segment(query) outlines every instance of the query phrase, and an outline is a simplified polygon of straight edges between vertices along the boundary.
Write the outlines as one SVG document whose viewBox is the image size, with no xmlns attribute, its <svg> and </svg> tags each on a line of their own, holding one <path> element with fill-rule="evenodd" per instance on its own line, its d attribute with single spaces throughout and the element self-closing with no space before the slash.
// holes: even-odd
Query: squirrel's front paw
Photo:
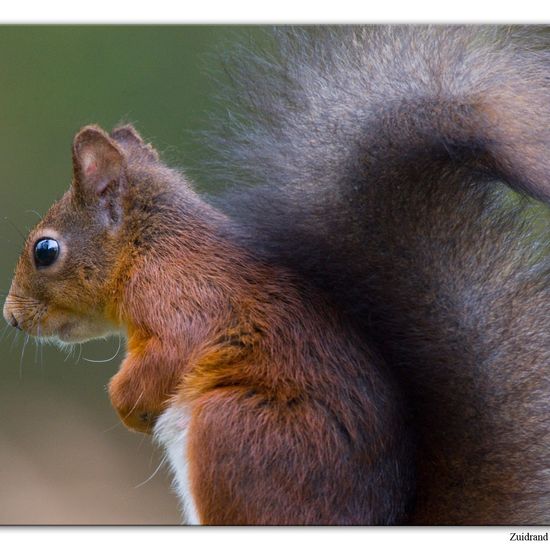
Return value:
<svg viewBox="0 0 550 550">
<path fill-rule="evenodd" d="M 154 403 L 146 396 L 144 390 L 135 384 L 132 379 L 123 372 L 120 372 L 112 378 L 109 384 L 109 395 L 112 404 L 124 425 L 131 430 L 150 434 L 158 417 L 162 411 L 160 404 Z"/>
</svg>

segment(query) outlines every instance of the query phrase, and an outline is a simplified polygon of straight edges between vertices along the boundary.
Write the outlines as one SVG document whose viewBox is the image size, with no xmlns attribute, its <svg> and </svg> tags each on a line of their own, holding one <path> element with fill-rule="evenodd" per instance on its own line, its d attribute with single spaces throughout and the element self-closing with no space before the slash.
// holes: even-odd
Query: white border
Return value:
<svg viewBox="0 0 550 550">
<path fill-rule="evenodd" d="M 519 2 L 464 0 L 459 2 L 387 0 L 382 3 L 371 0 L 304 1 L 296 0 L 247 1 L 243 0 L 203 0 L 199 2 L 164 0 L 138 4 L 136 0 L 95 0 L 91 2 L 22 0 L 18 2 L 4 1 L 0 15 L 0 23 L 116 23 L 147 24 L 216 23 L 225 24 L 240 23 L 259 24 L 264 23 L 437 22 L 451 22 L 550 23 L 550 2 L 523 0 Z M 122 547 L 137 550 L 164 550 L 175 545 L 187 548 L 213 548 L 224 550 L 312 548 L 343 548 L 347 550 L 396 547 L 451 550 L 471 547 L 498 548 L 509 546 L 509 531 L 537 533 L 549 532 L 548 528 L 381 528 L 258 529 L 162 528 L 20 528 L 0 527 L 0 541 L 3 548 L 18 548 L 31 543 L 35 548 L 60 550 L 77 548 Z"/>
<path fill-rule="evenodd" d="M 0 22 L 9 23 L 202 23 L 246 23 L 250 24 L 286 22 L 293 23 L 406 22 L 514 22 L 519 23 L 550 22 L 550 3 L 539 0 L 501 1 L 462 0 L 458 2 L 438 0 L 386 0 L 382 2 L 374 0 L 272 0 L 265 1 L 239 0 L 204 0 L 197 2 L 178 0 L 156 0 L 152 2 L 139 2 L 135 0 L 94 0 L 90 2 L 77 2 L 73 0 L 62 0 L 46 2 L 42 0 L 21 0 L 17 2 L 3 1 Z"/>
<path fill-rule="evenodd" d="M 116 528 L 8 528 L 0 529 L 0 541 L 4 548 L 21 548 L 30 545 L 34 548 L 63 550 L 109 548 L 125 548 L 131 550 L 166 550 L 170 548 L 230 550 L 254 550 L 326 549 L 366 550 L 373 549 L 392 549 L 398 547 L 406 549 L 426 549 L 465 550 L 469 548 L 499 549 L 520 544 L 520 547 L 547 548 L 547 542 L 535 542 L 513 543 L 509 541 L 510 528 L 503 527 L 485 528 L 317 528 L 224 528 L 206 527 Z M 517 532 L 544 533 L 550 529 L 530 528 L 519 528 Z"/>
</svg>

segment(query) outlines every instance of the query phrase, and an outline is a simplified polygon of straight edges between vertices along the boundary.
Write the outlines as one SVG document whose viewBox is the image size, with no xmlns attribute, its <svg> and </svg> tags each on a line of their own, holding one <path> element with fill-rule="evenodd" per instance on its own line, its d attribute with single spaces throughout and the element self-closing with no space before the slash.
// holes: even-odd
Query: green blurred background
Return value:
<svg viewBox="0 0 550 550">
<path fill-rule="evenodd" d="M 36 222 L 36 212 L 43 214 L 69 185 L 71 173 L 70 149 L 73 135 L 83 125 L 95 122 L 108 129 L 122 121 L 134 122 L 145 138 L 153 142 L 169 165 L 191 166 L 197 163 L 200 150 L 193 145 L 190 132 L 202 128 L 215 86 L 207 74 L 213 55 L 241 35 L 255 30 L 223 26 L 0 26 L 0 291 L 7 292 L 22 242 L 22 237 Z M 121 361 L 122 351 L 111 361 L 100 363 L 87 362 L 84 358 L 98 360 L 113 357 L 119 340 L 85 344 L 80 358 L 46 347 L 40 353 L 31 340 L 22 355 L 24 336 L 10 328 L 4 332 L 0 345 L 0 445 L 0 524 L 179 524 L 178 504 L 170 488 L 170 475 L 165 465 L 152 477 L 163 457 L 149 437 L 130 433 L 123 428 L 110 406 L 105 387 Z"/>
</svg>

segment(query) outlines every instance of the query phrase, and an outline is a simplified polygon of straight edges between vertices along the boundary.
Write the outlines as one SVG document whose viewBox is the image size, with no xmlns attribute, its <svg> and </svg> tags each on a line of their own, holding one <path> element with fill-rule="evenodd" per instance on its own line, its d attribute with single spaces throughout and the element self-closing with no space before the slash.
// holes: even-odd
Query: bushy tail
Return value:
<svg viewBox="0 0 550 550">
<path fill-rule="evenodd" d="M 335 186 L 367 181 L 369 177 L 392 176 L 395 170 L 421 169 L 425 158 L 441 157 L 468 162 L 507 181 L 510 185 L 546 199 L 550 198 L 550 161 L 547 154 L 550 130 L 544 122 L 550 120 L 550 53 L 546 48 L 545 31 L 531 28 L 382 26 L 297 29 L 280 29 L 263 40 L 265 46 L 252 51 L 243 47 L 232 54 L 230 76 L 235 84 L 231 114 L 213 143 L 217 155 L 226 153 L 218 175 L 226 184 L 231 174 L 240 186 L 243 180 L 309 189 L 312 185 L 317 196 L 322 188 L 333 193 Z M 223 88 L 224 103 L 228 100 L 227 88 Z"/>
<path fill-rule="evenodd" d="M 221 161 L 208 167 L 207 174 L 241 186 L 241 192 L 222 197 L 218 202 L 247 228 L 252 244 L 331 294 L 349 314 L 364 325 L 365 335 L 397 371 L 408 394 L 419 437 L 417 522 L 426 523 L 544 523 L 550 522 L 550 300 L 547 211 L 507 192 L 503 185 L 550 203 L 550 54 L 543 29 L 491 27 L 385 27 L 280 29 L 255 52 L 239 50 L 231 73 L 236 94 L 229 118 L 215 123 L 219 131 L 209 139 Z"/>
</svg>

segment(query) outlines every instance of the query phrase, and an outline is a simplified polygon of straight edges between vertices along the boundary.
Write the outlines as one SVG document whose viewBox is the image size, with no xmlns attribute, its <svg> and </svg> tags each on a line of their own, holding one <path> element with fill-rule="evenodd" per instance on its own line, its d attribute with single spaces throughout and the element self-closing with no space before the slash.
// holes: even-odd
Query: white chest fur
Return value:
<svg viewBox="0 0 550 550">
<path fill-rule="evenodd" d="M 174 486 L 181 503 L 185 524 L 198 525 L 200 521 L 190 489 L 187 454 L 187 434 L 189 419 L 188 411 L 181 407 L 172 406 L 162 414 L 156 424 L 154 432 L 156 440 L 165 447 L 167 455 L 174 477 Z"/>
</svg>

